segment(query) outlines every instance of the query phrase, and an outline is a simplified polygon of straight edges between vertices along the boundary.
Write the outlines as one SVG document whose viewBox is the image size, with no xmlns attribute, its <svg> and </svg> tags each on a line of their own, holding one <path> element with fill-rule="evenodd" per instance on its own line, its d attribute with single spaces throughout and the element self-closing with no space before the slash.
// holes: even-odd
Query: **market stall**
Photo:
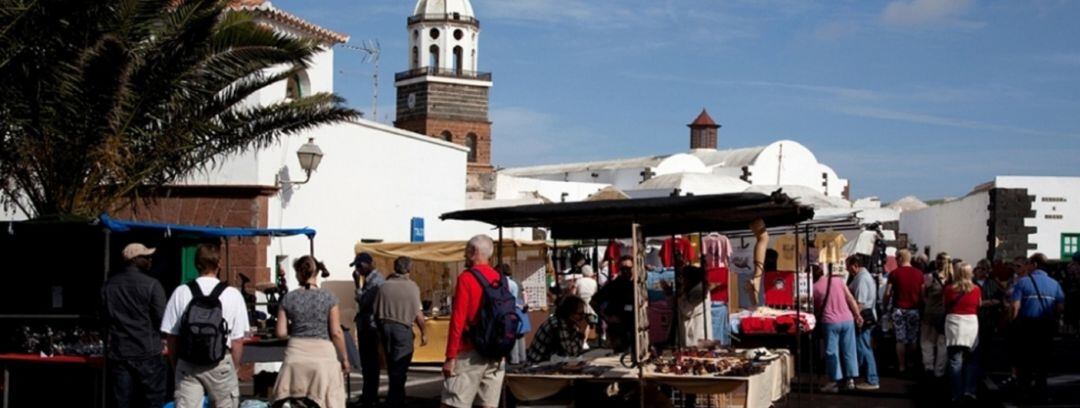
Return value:
<svg viewBox="0 0 1080 408">
<path fill-rule="evenodd" d="M 396 258 L 406 256 L 413 260 L 410 278 L 419 285 L 425 316 L 429 343 L 425 346 L 415 345 L 413 363 L 442 363 L 445 359 L 446 340 L 449 327 L 450 300 L 454 291 L 458 274 L 465 269 L 464 262 L 466 241 L 442 241 L 437 242 L 403 243 L 358 243 L 355 247 L 355 253 L 367 252 L 374 257 L 376 269 L 389 276 L 393 271 L 393 263 Z M 545 242 L 509 240 L 503 242 L 500 249 L 505 263 L 510 266 L 514 280 L 518 282 L 525 295 L 533 322 L 541 323 L 548 313 L 546 277 L 550 274 L 549 245 Z M 344 302 L 342 312 L 342 321 L 351 321 L 355 311 L 355 302 Z M 531 332 L 526 338 L 531 339 Z"/>
<path fill-rule="evenodd" d="M 154 268 L 149 273 L 161 282 L 167 293 L 195 276 L 188 275 L 185 264 L 191 252 L 184 249 L 205 241 L 224 242 L 222 279 L 238 286 L 252 279 L 232 270 L 229 249 L 230 238 L 305 236 L 312 241 L 316 231 L 309 229 L 266 229 L 228 228 L 121 221 L 103 215 L 93 220 L 34 221 L 6 222 L 6 233 L 0 235 L 0 253 L 11 261 L 11 272 L 0 289 L 0 333 L 4 333 L 0 346 L 0 364 L 3 368 L 3 406 L 87 406 L 104 406 L 106 361 L 102 356 L 107 347 L 108 334 L 102 326 L 99 313 L 102 308 L 101 287 L 110 274 L 124 266 L 118 261 L 122 247 L 132 242 L 141 242 L 158 249 L 154 256 Z M 58 382 L 88 389 L 71 393 L 50 393 L 48 388 Z"/>
<path fill-rule="evenodd" d="M 675 347 L 672 353 L 694 353 L 704 366 L 704 360 L 737 361 L 744 371 L 724 369 L 683 372 L 665 371 L 667 353 L 650 346 L 645 255 L 646 237 L 673 237 L 677 234 L 741 230 L 759 219 L 769 226 L 792 225 L 812 217 L 813 210 L 780 193 L 771 194 L 740 193 L 732 194 L 549 204 L 472 210 L 443 214 L 443 219 L 482 221 L 500 228 L 513 227 L 548 228 L 555 240 L 574 240 L 630 238 L 634 263 L 634 327 L 633 346 L 629 352 L 614 358 L 623 369 L 612 367 L 611 357 L 586 358 L 567 369 L 566 364 L 549 373 L 528 368 L 508 374 L 506 384 L 515 397 L 533 398 L 545 393 L 531 395 L 521 391 L 537 384 L 548 384 L 548 388 L 577 381 L 600 381 L 619 382 L 635 379 L 639 387 L 637 395 L 643 406 L 651 388 L 659 385 L 694 393 L 707 393 L 736 398 L 735 394 L 742 390 L 741 406 L 766 407 L 788 391 L 787 385 L 794 371 L 791 359 L 781 352 L 766 353 L 777 357 L 768 361 L 746 356 L 737 351 L 706 343 L 695 347 Z"/>
</svg>

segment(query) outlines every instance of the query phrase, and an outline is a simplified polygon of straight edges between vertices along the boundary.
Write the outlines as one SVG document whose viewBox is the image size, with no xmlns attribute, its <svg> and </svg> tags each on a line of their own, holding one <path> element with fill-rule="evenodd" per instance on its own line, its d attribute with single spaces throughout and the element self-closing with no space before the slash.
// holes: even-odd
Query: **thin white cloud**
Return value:
<svg viewBox="0 0 1080 408">
<path fill-rule="evenodd" d="M 1023 134 L 1037 136 L 1080 138 L 1080 133 L 1067 133 L 1009 126 L 995 124 L 972 120 L 924 114 L 869 107 L 848 106 L 835 109 L 840 113 L 852 116 L 888 120 L 930 125 L 988 131 Z"/>
<path fill-rule="evenodd" d="M 759 80 L 743 81 L 719 80 L 709 80 L 683 76 L 630 73 L 625 73 L 626 77 L 637 80 L 673 82 L 697 85 L 720 86 L 726 87 L 737 86 L 764 88 L 773 88 L 802 91 L 814 93 L 821 93 L 840 98 L 855 100 L 876 100 L 886 98 L 886 94 L 876 91 L 867 89 L 825 85 L 789 83 Z"/>
<path fill-rule="evenodd" d="M 590 1 L 580 0 L 477 0 L 474 8 L 480 15 L 481 19 L 519 20 L 523 21 L 547 23 L 580 22 L 597 17 L 599 12 L 597 5 Z"/>
<path fill-rule="evenodd" d="M 1058 53 L 1047 56 L 1043 59 L 1053 63 L 1072 66 L 1080 66 L 1080 53 Z"/>
<path fill-rule="evenodd" d="M 974 8 L 974 0 L 895 0 L 888 4 L 881 14 L 882 21 L 887 25 L 900 28 L 926 28 L 947 27 L 966 28 L 970 29 L 983 27 L 986 23 L 962 19 L 962 17 Z"/>
</svg>

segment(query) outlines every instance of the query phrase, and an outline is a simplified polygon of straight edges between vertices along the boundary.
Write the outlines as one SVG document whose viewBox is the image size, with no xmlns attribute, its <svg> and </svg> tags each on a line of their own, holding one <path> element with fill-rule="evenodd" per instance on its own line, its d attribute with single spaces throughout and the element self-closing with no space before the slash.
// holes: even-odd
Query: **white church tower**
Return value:
<svg viewBox="0 0 1080 408">
<path fill-rule="evenodd" d="M 396 74 L 397 102 L 395 126 L 404 129 L 468 147 L 468 190 L 471 197 L 480 198 L 490 195 L 491 153 L 491 123 L 489 117 L 489 92 L 492 85 L 491 73 L 478 71 L 478 46 L 480 25 L 469 0 L 418 0 L 413 13 L 407 20 L 409 51 L 408 70 Z"/>
<path fill-rule="evenodd" d="M 412 15 L 408 20 L 410 54 L 409 69 L 427 68 L 433 72 L 438 72 L 458 74 L 477 71 L 477 57 L 479 25 L 469 0 L 419 0 Z"/>
</svg>

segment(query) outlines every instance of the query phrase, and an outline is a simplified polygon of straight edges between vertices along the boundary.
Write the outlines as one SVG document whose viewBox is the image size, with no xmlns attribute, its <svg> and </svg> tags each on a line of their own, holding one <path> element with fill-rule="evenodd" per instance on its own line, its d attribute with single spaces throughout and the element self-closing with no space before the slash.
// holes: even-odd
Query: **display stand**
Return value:
<svg viewBox="0 0 1080 408">
<path fill-rule="evenodd" d="M 441 215 L 442 220 L 482 221 L 498 227 L 521 227 L 544 228 L 551 230 L 553 239 L 631 238 L 636 278 L 634 289 L 635 314 L 634 343 L 629 356 L 639 384 L 640 406 L 645 407 L 645 387 L 648 382 L 664 383 L 677 380 L 663 376 L 650 378 L 644 363 L 649 359 L 650 345 L 648 336 L 646 282 L 644 263 L 644 238 L 648 236 L 663 236 L 704 231 L 728 231 L 744 229 L 753 221 L 760 219 L 770 226 L 792 225 L 813 217 L 813 210 L 796 202 L 778 191 L 770 195 L 751 193 L 566 203 L 505 207 L 460 211 Z M 783 395 L 788 391 L 787 378 L 782 386 L 767 385 L 762 379 L 713 377 L 682 377 L 697 384 L 708 384 L 699 390 L 713 391 L 745 386 L 749 395 L 764 395 L 761 389 L 768 388 L 771 396 L 773 392 Z M 532 382 L 549 385 L 555 388 L 579 381 L 597 381 L 605 378 L 569 376 L 547 376 L 532 374 L 507 374 L 510 391 L 522 384 Z M 754 402 L 758 397 L 750 397 L 744 406 L 771 406 L 772 398 L 766 403 Z M 785 356 L 783 374 L 793 372 L 791 359 Z M 697 388 L 680 381 L 681 386 Z"/>
</svg>

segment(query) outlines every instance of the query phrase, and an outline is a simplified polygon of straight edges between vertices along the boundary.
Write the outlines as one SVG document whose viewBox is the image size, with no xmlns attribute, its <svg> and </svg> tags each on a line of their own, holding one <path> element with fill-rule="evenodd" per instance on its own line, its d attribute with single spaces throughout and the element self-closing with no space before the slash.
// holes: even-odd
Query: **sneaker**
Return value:
<svg viewBox="0 0 1080 408">
<path fill-rule="evenodd" d="M 848 379 L 844 384 L 844 390 L 850 391 L 856 389 L 855 381 L 852 379 Z"/>
<path fill-rule="evenodd" d="M 864 383 L 859 383 L 855 388 L 861 391 L 871 391 L 878 390 L 880 389 L 880 385 L 876 384 Z"/>
<path fill-rule="evenodd" d="M 837 383 L 835 382 L 831 382 L 827 384 L 820 388 L 820 392 L 825 393 L 830 393 L 834 394 L 839 392 L 839 387 Z"/>
</svg>

